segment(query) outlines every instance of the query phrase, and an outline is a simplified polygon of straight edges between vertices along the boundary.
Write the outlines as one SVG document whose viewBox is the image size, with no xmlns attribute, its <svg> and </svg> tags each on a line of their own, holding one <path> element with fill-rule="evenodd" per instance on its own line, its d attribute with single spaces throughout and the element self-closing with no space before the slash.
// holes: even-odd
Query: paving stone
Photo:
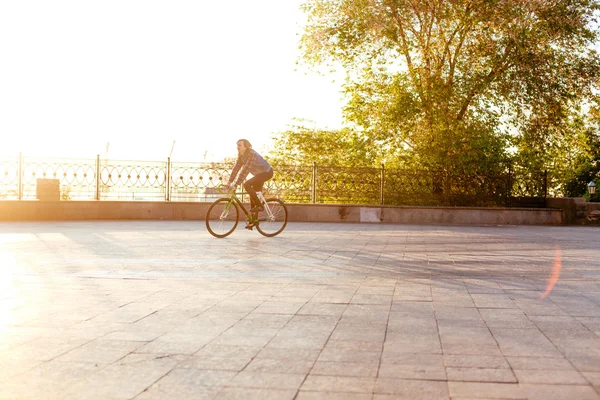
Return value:
<svg viewBox="0 0 600 400">
<path fill-rule="evenodd" d="M 266 301 L 261 304 L 252 311 L 256 313 L 281 314 L 295 314 L 304 306 L 306 302 L 298 302 L 292 303 L 288 302 Z"/>
<path fill-rule="evenodd" d="M 361 363 L 339 362 L 333 362 L 317 361 L 310 371 L 310 375 L 340 376 L 372 377 L 376 377 L 379 369 L 379 365 L 374 363 Z"/>
<path fill-rule="evenodd" d="M 508 383 L 492 383 L 470 382 L 456 382 L 450 381 L 448 383 L 449 393 L 452 398 L 458 397 L 473 398 L 482 399 L 480 398 L 499 399 L 526 399 L 527 397 L 523 392 L 518 384 Z"/>
<path fill-rule="evenodd" d="M 89 374 L 68 387 L 61 395 L 65 399 L 79 399 L 83 397 L 121 399 L 130 399 L 141 393 L 171 370 L 174 364 L 173 360 L 165 359 L 156 359 L 145 363 L 127 364 L 113 364 L 95 373 Z"/>
<path fill-rule="evenodd" d="M 278 334 L 268 342 L 268 347 L 275 348 L 296 349 L 300 348 L 315 349 L 321 349 L 327 341 L 328 337 L 325 335 L 311 336 L 307 336 L 299 334 Z"/>
<path fill-rule="evenodd" d="M 301 386 L 301 390 L 308 391 L 339 392 L 362 393 L 373 393 L 375 382 L 375 377 L 351 377 L 327 376 L 309 375 Z"/>
<path fill-rule="evenodd" d="M 321 349 L 299 348 L 277 348 L 266 346 L 256 356 L 257 359 L 264 358 L 281 359 L 304 360 L 315 361 L 319 356 Z"/>
<path fill-rule="evenodd" d="M 593 385 L 598 388 L 600 387 L 600 372 L 585 372 L 585 371 L 580 373 Z"/>
<path fill-rule="evenodd" d="M 30 368 L 25 371 L 21 371 L 17 376 L 3 382 L 0 386 L 0 398 L 5 399 L 59 399 L 63 397 L 63 393 L 70 385 L 74 385 L 79 381 L 100 370 L 102 368 L 92 363 L 62 362 L 54 360 L 39 364 L 34 368 Z"/>
<path fill-rule="evenodd" d="M 574 370 L 572 364 L 565 357 L 553 358 L 531 357 L 519 357 L 507 356 L 507 360 L 512 368 L 516 370 L 566 370 L 564 371 Z"/>
<path fill-rule="evenodd" d="M 339 341 L 343 341 L 347 340 L 352 341 L 381 342 L 383 341 L 386 335 L 386 331 L 385 326 L 378 327 L 376 326 L 359 326 L 352 324 L 344 324 L 340 322 L 331 335 L 331 340 Z"/>
<path fill-rule="evenodd" d="M 446 380 L 447 378 L 445 368 L 441 365 L 427 365 L 419 364 L 415 365 L 405 364 L 394 364 L 382 362 L 379 369 L 379 377 L 386 378 L 414 379 L 431 380 Z"/>
<path fill-rule="evenodd" d="M 79 347 L 89 342 L 89 339 L 42 337 L 11 348 L 2 352 L 2 360 L 19 360 L 42 361 L 48 361 Z M 137 342 L 136 346 L 141 345 Z"/>
<path fill-rule="evenodd" d="M 459 355 L 445 354 L 444 357 L 446 367 L 469 368 L 506 369 L 511 368 L 505 358 L 501 356 L 475 355 Z"/>
<path fill-rule="evenodd" d="M 438 330 L 438 325 L 435 319 L 431 318 L 429 319 L 424 318 L 391 316 L 387 324 L 387 328 L 388 332 L 409 333 L 420 333 L 437 334 Z"/>
<path fill-rule="evenodd" d="M 485 321 L 478 319 L 463 320 L 457 319 L 437 319 L 437 326 L 441 329 L 453 329 L 457 332 L 463 328 L 485 328 L 489 325 L 486 325 Z"/>
<path fill-rule="evenodd" d="M 483 382 L 512 383 L 518 382 L 512 370 L 499 368 L 482 368 L 450 367 L 446 367 L 447 376 L 449 381 Z"/>
<path fill-rule="evenodd" d="M 178 365 L 179 368 L 209 370 L 241 371 L 249 364 L 252 358 L 244 355 L 237 356 L 226 357 L 214 356 L 191 356 L 183 362 Z"/>
<path fill-rule="evenodd" d="M 313 315 L 320 315 L 341 316 L 345 309 L 346 309 L 347 305 L 343 304 L 314 303 L 313 303 L 306 303 L 298 312 L 298 314 Z"/>
<path fill-rule="evenodd" d="M 420 399 L 424 400 L 429 399 L 433 400 L 442 399 L 448 399 L 448 387 L 446 382 L 441 382 L 421 380 L 411 380 L 384 378 L 378 378 L 376 382 L 375 391 L 375 398 L 381 395 L 392 395 L 396 398 L 416 399 Z"/>
<path fill-rule="evenodd" d="M 131 341 L 150 342 L 156 339 L 164 334 L 166 332 L 158 332 L 154 331 L 144 330 L 139 331 L 135 330 L 136 331 L 120 331 L 112 332 L 102 337 L 103 340 L 116 341 Z"/>
<path fill-rule="evenodd" d="M 352 393 L 318 392 L 303 391 L 301 390 L 295 398 L 295 400 L 372 400 L 373 396 L 372 394 L 360 394 Z"/>
<path fill-rule="evenodd" d="M 196 352 L 206 344 L 211 342 L 214 338 L 213 336 L 204 336 L 181 334 L 169 334 L 168 336 L 164 335 L 151 342 L 139 346 L 136 350 L 137 352 L 159 354 L 192 354 Z"/>
<path fill-rule="evenodd" d="M 569 400 L 573 399 L 584 400 L 596 400 L 600 399 L 600 395 L 590 386 L 564 385 L 544 385 L 522 384 L 522 389 L 529 400 Z"/>
<path fill-rule="evenodd" d="M 589 383 L 579 372 L 572 370 L 544 370 L 540 369 L 536 370 L 521 370 L 515 369 L 513 371 L 521 384 L 539 384 L 572 385 L 585 385 Z"/>
<path fill-rule="evenodd" d="M 436 300 L 435 305 L 435 314 L 437 319 L 443 319 L 466 320 L 482 320 L 481 316 L 479 312 L 476 308 L 472 307 L 454 307 L 446 305 L 446 302 L 442 301 L 438 303 Z"/>
<path fill-rule="evenodd" d="M 565 348 L 564 351 L 565 355 L 570 362 L 570 363 L 574 365 L 576 369 L 580 371 L 591 372 L 600 372 L 600 348 L 586 348 L 576 347 L 574 348 Z"/>
<path fill-rule="evenodd" d="M 291 358 L 286 359 L 270 358 L 255 358 L 246 366 L 245 371 L 256 372 L 278 373 L 291 374 L 301 374 L 305 375 L 309 373 L 314 363 L 312 360 L 298 360 Z"/>
<path fill-rule="evenodd" d="M 246 346 L 241 346 L 221 345 L 213 343 L 209 343 L 196 352 L 193 356 L 202 357 L 240 357 L 253 358 L 264 348 L 260 347 Z"/>
<path fill-rule="evenodd" d="M 258 388 L 281 389 L 298 389 L 306 377 L 306 374 L 286 374 L 258 371 L 254 371 L 246 369 L 238 374 L 226 384 L 231 387 Z"/>
<path fill-rule="evenodd" d="M 379 364 L 381 356 L 381 351 L 357 351 L 350 348 L 337 348 L 327 347 L 323 349 L 318 358 L 319 361 L 328 362 L 341 362 L 358 363 Z"/>
<path fill-rule="evenodd" d="M 263 347 L 273 339 L 276 335 L 271 334 L 258 336 L 253 334 L 252 336 L 239 332 L 227 331 L 209 342 L 215 345 L 226 346 L 258 347 Z"/>
<path fill-rule="evenodd" d="M 481 308 L 506 309 L 516 309 L 517 307 L 515 303 L 511 300 L 509 296 L 503 293 L 482 294 L 472 293 L 471 296 L 476 307 Z"/>
<path fill-rule="evenodd" d="M 535 355 L 545 357 L 558 357 L 562 355 L 558 350 L 541 332 L 530 329 L 513 329 L 491 328 L 495 341 L 496 339 L 504 355 L 511 356 L 519 355 L 526 356 L 530 356 Z"/>
<path fill-rule="evenodd" d="M 600 253 L 600 239 L 585 227 L 501 226 L 435 226 L 360 224 L 290 223 L 283 234 L 271 240 L 241 229 L 224 241 L 213 239 L 197 221 L 95 221 L 91 222 L 41 222 L 0 224 L 0 256 L 16 260 L 2 269 L 11 286 L 0 294 L 0 310 L 10 310 L 0 329 L 0 398 L 123 398 L 134 399 L 193 398 L 328 398 L 361 399 L 424 398 L 594 398 L 600 390 Z M 542 299 L 558 242 L 564 266 L 558 283 L 548 297 Z M 78 247 L 65 247 L 65 238 L 77 237 Z M 107 247 L 100 238 L 107 238 L 120 245 Z"/>
<path fill-rule="evenodd" d="M 349 350 L 356 351 L 368 352 L 381 353 L 384 343 L 377 341 L 376 342 L 370 341 L 338 341 L 330 339 L 327 343 L 325 347 L 329 352 L 332 349 L 340 349 L 340 352 L 345 352 Z"/>
<path fill-rule="evenodd" d="M 64 362 L 84 362 L 108 365 L 124 357 L 142 346 L 144 342 L 126 341 L 119 341 L 100 339 L 86 344 L 70 351 L 57 358 L 57 360 Z"/>
<path fill-rule="evenodd" d="M 225 388 L 219 392 L 215 398 L 221 400 L 291 400 L 295 398 L 297 391 L 293 390 L 265 389 L 241 388 Z"/>
<path fill-rule="evenodd" d="M 443 353 L 450 355 L 489 355 L 493 356 L 502 357 L 503 355 L 497 345 L 481 344 L 471 344 L 467 341 L 461 343 L 443 343 Z"/>
</svg>

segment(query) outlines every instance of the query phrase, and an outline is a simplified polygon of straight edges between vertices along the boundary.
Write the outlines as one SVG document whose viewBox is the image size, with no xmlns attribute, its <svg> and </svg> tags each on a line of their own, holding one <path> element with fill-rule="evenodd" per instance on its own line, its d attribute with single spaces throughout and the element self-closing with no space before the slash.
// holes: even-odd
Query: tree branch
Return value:
<svg viewBox="0 0 600 400">
<path fill-rule="evenodd" d="M 511 52 L 514 47 L 514 42 L 511 41 L 506 47 L 503 55 L 501 60 L 496 69 L 492 69 L 483 79 L 479 84 L 476 84 L 474 88 L 470 90 L 456 119 L 460 121 L 463 119 L 470 104 L 473 99 L 480 91 L 485 89 L 493 80 L 503 72 L 506 71 L 511 64 L 507 60 Z"/>
</svg>

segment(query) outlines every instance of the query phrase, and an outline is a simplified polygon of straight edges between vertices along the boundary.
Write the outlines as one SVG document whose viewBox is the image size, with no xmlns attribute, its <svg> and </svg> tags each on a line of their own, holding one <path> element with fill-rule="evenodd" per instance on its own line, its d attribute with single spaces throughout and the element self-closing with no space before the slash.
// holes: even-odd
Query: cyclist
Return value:
<svg viewBox="0 0 600 400">
<path fill-rule="evenodd" d="M 226 186 L 226 190 L 231 190 L 238 186 L 247 177 L 248 173 L 252 173 L 253 177 L 244 183 L 244 187 L 250 196 L 251 211 L 254 220 L 250 222 L 245 227 L 251 230 L 257 217 L 258 212 L 263 210 L 256 192 L 261 191 L 265 182 L 273 177 L 273 170 L 270 164 L 259 154 L 253 149 L 249 141 L 245 139 L 239 139 L 237 143 L 238 157 L 232 171 Z"/>
</svg>

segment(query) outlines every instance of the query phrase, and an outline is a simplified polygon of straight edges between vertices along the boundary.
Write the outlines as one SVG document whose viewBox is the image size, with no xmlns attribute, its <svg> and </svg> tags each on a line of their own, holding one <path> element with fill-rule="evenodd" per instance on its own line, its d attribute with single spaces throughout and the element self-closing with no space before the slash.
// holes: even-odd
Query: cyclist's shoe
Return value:
<svg viewBox="0 0 600 400">
<path fill-rule="evenodd" d="M 249 230 L 253 230 L 253 228 L 255 225 L 255 223 L 246 222 L 248 223 L 246 224 L 245 228 Z"/>
<path fill-rule="evenodd" d="M 264 208 L 261 206 L 255 206 L 250 209 L 250 212 L 255 213 L 257 213 L 261 211 L 264 211 Z"/>
</svg>

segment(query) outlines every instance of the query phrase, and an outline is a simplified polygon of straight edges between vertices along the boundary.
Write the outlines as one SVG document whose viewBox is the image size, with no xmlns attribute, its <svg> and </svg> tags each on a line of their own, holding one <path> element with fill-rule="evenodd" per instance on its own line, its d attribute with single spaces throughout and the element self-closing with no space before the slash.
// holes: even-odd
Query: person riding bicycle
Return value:
<svg viewBox="0 0 600 400">
<path fill-rule="evenodd" d="M 264 183 L 273 177 L 273 169 L 269 163 L 258 153 L 253 149 L 249 141 L 245 139 L 241 139 L 237 141 L 238 157 L 229 178 L 226 189 L 231 190 L 238 186 L 247 177 L 248 173 L 252 173 L 253 177 L 245 182 L 244 186 L 250 197 L 251 212 L 253 217 L 253 221 L 249 222 L 246 227 L 251 230 L 257 217 L 258 212 L 263 211 L 263 207 L 261 205 L 256 192 L 262 191 Z"/>
</svg>

